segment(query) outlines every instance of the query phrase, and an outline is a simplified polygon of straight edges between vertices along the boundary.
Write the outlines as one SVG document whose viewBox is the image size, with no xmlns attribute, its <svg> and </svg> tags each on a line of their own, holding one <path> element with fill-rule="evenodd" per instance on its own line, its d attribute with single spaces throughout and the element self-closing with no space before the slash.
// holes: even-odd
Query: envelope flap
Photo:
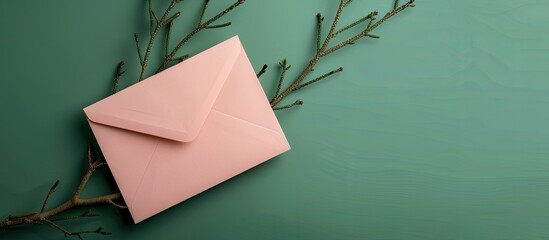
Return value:
<svg viewBox="0 0 549 240">
<path fill-rule="evenodd" d="M 146 79 L 111 96 L 85 108 L 84 110 L 89 120 L 97 123 L 152 135 L 183 142 L 188 142 L 196 138 L 225 82 L 241 50 L 240 40 L 235 36 L 187 60 Z"/>
</svg>

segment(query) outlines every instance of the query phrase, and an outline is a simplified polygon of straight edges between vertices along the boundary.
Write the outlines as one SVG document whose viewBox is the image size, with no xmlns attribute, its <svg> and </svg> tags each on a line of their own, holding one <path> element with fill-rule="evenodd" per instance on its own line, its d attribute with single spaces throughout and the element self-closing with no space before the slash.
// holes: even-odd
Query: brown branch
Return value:
<svg viewBox="0 0 549 240">
<path fill-rule="evenodd" d="M 209 4 L 210 0 L 205 0 L 204 3 L 203 7 L 200 14 L 199 20 L 197 24 L 197 28 L 198 27 L 200 26 L 202 22 L 207 8 Z"/>
<path fill-rule="evenodd" d="M 44 212 L 46 206 L 51 196 L 56 189 L 60 181 L 58 180 L 57 180 L 50 189 L 43 203 L 40 211 L 41 213 Z"/>
<path fill-rule="evenodd" d="M 354 44 L 358 40 L 364 37 L 378 38 L 380 37 L 370 34 L 370 32 L 378 27 L 387 20 L 407 8 L 413 6 L 414 0 L 411 0 L 405 4 L 399 7 L 396 7 L 377 22 L 373 23 L 374 16 L 377 15 L 377 12 L 373 12 L 366 16 L 346 26 L 339 30 L 336 30 L 343 10 L 346 7 L 351 3 L 351 0 L 341 0 L 335 16 L 329 31 L 322 45 L 318 47 L 315 55 L 311 59 L 307 65 L 293 82 L 292 84 L 283 91 L 275 95 L 271 101 L 271 107 L 274 109 L 278 109 L 276 106 L 289 95 L 305 86 L 309 85 L 334 74 L 339 71 L 333 71 L 318 78 L 302 84 L 306 77 L 308 77 L 320 59 L 346 46 Z M 368 19 L 370 20 L 368 26 L 358 34 L 332 47 L 329 47 L 331 41 L 340 33 L 357 26 Z M 319 39 L 321 26 L 317 26 L 317 46 L 321 41 Z M 317 13 L 317 25 L 320 21 L 321 15 Z M 285 107 L 292 105 L 291 104 L 283 107 Z"/>
<path fill-rule="evenodd" d="M 139 77 L 139 81 L 143 80 L 144 76 L 147 66 L 149 57 L 158 32 L 162 26 L 166 23 L 166 20 L 170 12 L 178 1 L 174 0 L 171 0 L 171 1 L 168 7 L 150 34 L 150 37 L 145 53 L 142 58 L 141 63 L 142 61 L 141 68 L 141 69 Z"/>
<path fill-rule="evenodd" d="M 118 90 L 118 85 L 120 78 L 125 72 L 123 69 L 123 67 L 125 63 L 126 62 L 122 61 L 118 63 L 117 69 L 115 75 L 115 77 L 113 83 L 112 94 L 116 93 Z"/>
<path fill-rule="evenodd" d="M 319 51 L 321 47 L 322 28 L 322 22 L 323 24 L 324 17 L 322 17 L 321 13 L 317 13 L 316 18 L 317 16 L 317 28 L 316 45 L 316 50 Z"/>
<path fill-rule="evenodd" d="M 262 68 L 256 75 L 257 78 L 261 77 L 266 71 L 266 70 L 268 67 L 267 63 L 266 65 L 265 63 L 262 67 Z"/>
<path fill-rule="evenodd" d="M 279 107 L 275 107 L 272 109 L 276 111 L 278 110 L 282 110 L 291 108 L 297 106 L 303 105 L 303 101 L 299 100 L 296 100 L 294 103 L 287 105 Z"/>
<path fill-rule="evenodd" d="M 100 227 L 95 230 L 89 231 L 85 231 L 71 232 L 66 229 L 58 224 L 46 218 L 40 219 L 40 221 L 41 221 L 48 224 L 62 232 L 65 236 L 66 237 L 71 236 L 75 236 L 82 240 L 82 235 L 85 234 L 90 234 L 92 233 L 104 235 L 110 235 L 113 233 L 103 231 L 103 228 Z"/>
<path fill-rule="evenodd" d="M 333 70 L 318 77 L 312 80 L 306 82 L 299 85 L 298 89 L 300 89 L 302 88 L 310 85 L 326 78 L 330 76 L 343 71 L 343 69 L 344 68 L 340 67 L 337 69 Z"/>
<path fill-rule="evenodd" d="M 188 41 L 198 33 L 205 29 L 212 28 L 217 28 L 227 26 L 231 23 L 220 24 L 222 25 L 209 26 L 214 22 L 237 7 L 245 2 L 244 0 L 237 0 L 236 2 L 224 10 L 208 20 L 204 22 L 200 21 L 196 28 L 190 32 L 187 36 L 183 38 L 165 58 L 157 70 L 157 73 L 167 68 L 170 62 L 174 61 L 175 56 L 181 47 L 185 45 Z M 205 12 L 209 1 L 206 1 L 201 14 L 201 18 L 203 18 Z"/>
<path fill-rule="evenodd" d="M 72 209 L 83 207 L 87 207 L 99 205 L 111 205 L 120 208 L 126 208 L 125 206 L 115 203 L 115 201 L 121 199 L 121 193 L 114 193 L 102 196 L 91 198 L 81 198 L 80 195 L 88 182 L 94 171 L 106 164 L 105 162 L 102 162 L 102 158 L 94 158 L 93 150 L 91 143 L 88 147 L 88 152 L 87 156 L 88 168 L 81 181 L 70 199 L 69 199 L 60 205 L 52 209 L 46 211 L 45 208 L 47 203 L 58 184 L 58 182 L 52 186 L 43 204 L 40 212 L 24 214 L 19 216 L 10 216 L 0 222 L 0 228 L 12 227 L 19 225 L 32 224 L 47 223 L 59 229 L 56 225 L 49 223 L 54 220 L 50 218 Z M 96 231 L 78 232 L 69 235 L 78 235 L 77 233 L 83 233 L 100 232 Z M 89 214 L 86 213 L 80 217 L 89 217 Z M 59 221 L 63 219 L 55 219 Z"/>
<path fill-rule="evenodd" d="M 72 220 L 80 218 L 85 218 L 96 217 L 100 215 L 98 214 L 92 213 L 91 210 L 88 210 L 83 213 L 78 215 L 72 216 L 67 216 L 55 218 L 49 218 L 49 220 L 54 221 L 59 221 Z"/>
<path fill-rule="evenodd" d="M 378 21 L 374 23 L 363 31 L 356 35 L 330 48 L 325 51 L 321 54 L 321 58 L 332 53 L 344 47 L 349 45 L 366 36 L 370 35 L 369 33 L 378 27 L 386 21 L 400 12 L 409 7 L 413 4 L 414 0 L 412 0 L 407 3 L 387 13 L 383 18 Z"/>
<path fill-rule="evenodd" d="M 169 53 L 170 44 L 171 32 L 171 31 L 173 27 L 173 22 L 171 22 L 167 24 L 167 27 L 165 40 L 164 57 L 167 57 Z"/>
<path fill-rule="evenodd" d="M 279 64 L 281 68 L 281 73 L 279 78 L 274 96 L 277 96 L 279 93 L 283 82 L 285 77 L 286 72 L 291 68 L 291 65 L 288 65 L 287 60 L 288 59 L 285 59 L 280 62 L 279 63 Z M 274 99 L 270 100 L 273 101 Z"/>
</svg>

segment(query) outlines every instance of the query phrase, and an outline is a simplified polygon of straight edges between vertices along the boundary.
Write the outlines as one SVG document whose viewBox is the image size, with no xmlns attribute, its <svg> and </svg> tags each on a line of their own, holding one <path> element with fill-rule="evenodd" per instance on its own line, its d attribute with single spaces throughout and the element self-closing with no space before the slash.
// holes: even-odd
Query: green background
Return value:
<svg viewBox="0 0 549 240">
<path fill-rule="evenodd" d="M 303 99 L 305 106 L 277 113 L 293 150 L 137 225 L 133 224 L 128 213 L 109 207 L 100 208 L 101 218 L 65 223 L 70 230 L 94 229 L 101 225 L 114 236 L 89 236 L 85 239 L 466 239 L 549 239 L 549 30 L 549 3 L 545 0 L 417 0 L 417 7 L 398 16 L 375 31 L 381 40 L 368 39 L 327 57 L 316 69 L 318 74 L 340 66 L 346 68 L 343 73 L 300 92 L 287 100 Z M 146 36 L 148 26 L 145 1 L 124 0 L 114 1 L 7 1 L 0 2 L 0 217 L 38 209 L 51 184 L 58 178 L 62 182 L 50 203 L 57 204 L 69 197 L 84 171 L 86 144 L 93 137 L 80 109 L 108 95 L 116 62 L 125 59 L 128 67 L 121 84 L 124 88 L 136 81 L 138 60 L 133 43 L 133 32 Z M 313 52 L 315 13 L 322 12 L 330 23 L 338 1 L 248 0 L 244 5 L 222 19 L 234 23 L 228 28 L 202 32 L 180 52 L 195 54 L 235 34 L 239 35 L 256 70 L 267 62 L 271 67 L 261 82 L 268 93 L 272 93 L 278 71 L 276 62 L 286 57 L 293 66 L 288 79 L 295 78 Z M 0 239 L 59 239 L 63 234 L 46 226 L 0 230 Z M 385 12 L 392 3 L 388 0 L 357 1 L 343 13 L 342 23 L 348 23 L 374 10 Z M 173 36 L 183 37 L 195 23 L 201 1 L 188 0 L 176 7 L 183 12 Z M 108 171 L 95 175 L 83 195 L 92 196 L 114 190 Z M 234 1 L 212 1 L 208 17 Z M 156 1 L 158 8 L 166 6 L 167 1 Z"/>
</svg>

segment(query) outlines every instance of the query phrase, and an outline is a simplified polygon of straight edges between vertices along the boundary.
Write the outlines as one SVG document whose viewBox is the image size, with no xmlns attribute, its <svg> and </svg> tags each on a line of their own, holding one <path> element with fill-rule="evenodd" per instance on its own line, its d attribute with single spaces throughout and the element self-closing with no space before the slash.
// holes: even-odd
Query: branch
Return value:
<svg viewBox="0 0 549 240">
<path fill-rule="evenodd" d="M 286 71 L 290 69 L 291 65 L 287 65 L 287 61 L 285 58 L 283 61 L 279 62 L 279 64 L 281 68 L 281 73 L 278 82 L 276 90 L 273 99 L 270 101 L 273 101 L 275 96 L 276 97 L 279 94 L 283 81 L 284 80 Z"/>
<path fill-rule="evenodd" d="M 134 33 L 134 40 L 137 52 L 139 57 L 141 67 L 143 64 L 143 57 L 141 53 L 139 41 L 139 37 L 138 33 Z"/>
<path fill-rule="evenodd" d="M 80 195 L 85 187 L 94 171 L 99 168 L 107 164 L 99 157 L 95 157 L 92 145 L 89 143 L 87 154 L 87 163 L 88 168 L 80 183 L 71 197 L 71 198 L 60 205 L 52 209 L 46 211 L 45 208 L 51 196 L 56 189 L 60 181 L 57 181 L 51 188 L 47 195 L 39 213 L 32 212 L 18 216 L 9 216 L 0 222 L 0 228 L 11 227 L 21 225 L 47 223 L 61 230 L 57 224 L 52 224 L 53 221 L 64 220 L 68 220 L 83 217 L 88 217 L 97 216 L 88 211 L 77 217 L 72 217 L 50 218 L 72 209 L 76 208 L 100 205 L 111 205 L 120 208 L 126 208 L 125 206 L 115 203 L 115 201 L 121 199 L 122 196 L 120 192 L 91 198 L 81 198 Z M 96 230 L 92 231 L 76 232 L 72 234 L 66 234 L 69 236 L 76 236 L 83 233 L 99 233 L 104 234 L 105 232 Z"/>
<path fill-rule="evenodd" d="M 274 111 L 287 109 L 297 106 L 303 105 L 303 101 L 299 100 L 296 100 L 294 103 L 280 107 L 277 107 L 273 108 Z"/>
<path fill-rule="evenodd" d="M 372 20 L 378 13 L 376 10 L 368 15 L 348 25 L 334 33 L 334 36 L 336 36 L 341 33 L 356 26 L 357 25 L 367 20 Z"/>
<path fill-rule="evenodd" d="M 399 13 L 405 9 L 412 6 L 414 1 L 415 0 L 410 0 L 410 1 L 403 5 L 387 13 L 383 18 L 378 21 L 374 23 L 363 31 L 356 35 L 324 51 L 321 57 L 328 55 L 344 47 L 352 44 L 358 40 L 366 36 L 373 36 L 375 35 L 370 35 L 369 33 L 381 25 L 386 21 L 392 17 Z"/>
<path fill-rule="evenodd" d="M 328 35 L 325 40 L 324 43 L 319 51 L 319 52 L 325 49 L 328 45 L 331 39 L 335 36 L 334 33 L 340 18 L 343 8 L 349 5 L 350 1 L 341 0 L 334 19 L 331 27 L 329 31 Z"/>
<path fill-rule="evenodd" d="M 202 24 L 203 18 L 205 14 L 207 8 L 210 1 L 211 0 L 205 0 L 202 10 L 200 14 L 199 20 L 197 26 L 198 27 Z"/>
<path fill-rule="evenodd" d="M 320 50 L 321 46 L 322 28 L 322 24 L 324 19 L 325 18 L 321 16 L 321 13 L 317 13 L 316 18 L 317 16 L 317 29 L 316 44 L 316 48 L 317 52 Z"/>
<path fill-rule="evenodd" d="M 310 85 L 328 77 L 339 72 L 342 72 L 343 70 L 343 68 L 341 66 L 340 68 L 333 70 L 314 79 L 304 83 L 300 84 L 298 88 L 295 90 L 297 90 Z"/>
<path fill-rule="evenodd" d="M 92 213 L 91 210 L 88 210 L 83 213 L 78 215 L 72 216 L 63 217 L 55 218 L 50 218 L 50 220 L 56 222 L 54 221 L 59 221 L 72 220 L 80 218 L 85 218 L 96 217 L 100 215 L 98 214 Z"/>
<path fill-rule="evenodd" d="M 273 109 L 280 109 L 275 107 L 284 99 L 295 91 L 299 89 L 319 81 L 342 70 L 337 69 L 312 80 L 302 83 L 314 69 L 317 63 L 324 57 L 346 46 L 354 44 L 358 39 L 365 37 L 378 38 L 380 37 L 369 33 L 378 27 L 393 16 L 399 13 L 409 7 L 413 7 L 414 0 L 411 0 L 405 4 L 390 11 L 381 19 L 375 23 L 373 22 L 374 18 L 377 14 L 375 11 L 364 17 L 336 31 L 343 9 L 351 4 L 351 0 L 341 0 L 334 19 L 328 34 L 325 38 L 322 46 L 318 47 L 319 43 L 321 42 L 318 37 L 320 35 L 318 29 L 317 32 L 317 50 L 315 55 L 311 59 L 307 65 L 293 82 L 291 85 L 281 92 L 277 89 L 277 93 L 270 102 Z M 366 20 L 370 20 L 367 27 L 358 34 L 332 47 L 329 47 L 331 40 L 341 33 L 357 26 Z M 318 26 L 321 18 L 320 14 L 317 14 L 317 29 L 322 27 Z"/>
<path fill-rule="evenodd" d="M 187 54 L 183 55 L 184 56 L 174 58 L 173 61 L 181 62 L 187 59 L 187 57 L 188 59 L 190 55 L 188 54 Z"/>
<path fill-rule="evenodd" d="M 125 63 L 126 62 L 122 61 L 120 62 L 119 62 L 115 75 L 114 81 L 113 84 L 112 94 L 115 94 L 118 90 L 118 83 L 120 79 L 120 77 L 126 72 L 122 70 Z"/>
<path fill-rule="evenodd" d="M 166 35 L 165 42 L 164 56 L 167 57 L 168 55 L 169 50 L 170 46 L 171 31 L 173 26 L 173 22 L 169 22 L 167 25 Z"/>
<path fill-rule="evenodd" d="M 56 189 L 60 181 L 58 180 L 57 180 L 50 189 L 43 203 L 40 211 L 41 213 L 44 212 L 46 206 L 51 196 Z"/>
<path fill-rule="evenodd" d="M 157 34 L 159 30 L 166 22 L 166 20 L 170 12 L 178 1 L 174 0 L 171 0 L 171 1 L 168 7 L 161 18 L 156 25 L 150 35 L 151 35 L 144 55 L 142 59 L 141 69 L 138 81 L 139 81 L 143 80 L 144 76 L 147 66 L 149 57 Z M 173 16 L 169 19 L 175 19 Z"/>
<path fill-rule="evenodd" d="M 198 33 L 205 29 L 212 28 L 217 28 L 227 26 L 231 23 L 227 23 L 219 25 L 209 26 L 214 22 L 226 14 L 230 12 L 245 2 L 244 0 L 237 0 L 236 2 L 224 10 L 208 20 L 202 23 L 202 19 L 200 22 L 194 30 L 193 30 L 177 44 L 171 52 L 167 55 L 162 63 L 156 71 L 157 73 L 167 68 L 169 63 L 173 61 L 175 56 L 180 48 L 185 45 L 188 41 Z M 209 1 L 206 1 L 201 14 L 201 18 L 203 18 Z"/>
<path fill-rule="evenodd" d="M 210 29 L 221 28 L 229 26 L 233 23 L 230 22 L 226 22 L 226 23 L 215 25 L 206 25 L 205 27 L 206 29 Z"/>
<path fill-rule="evenodd" d="M 171 23 L 182 14 L 180 12 L 176 12 L 173 16 L 169 18 L 162 23 L 164 25 Z"/>
<path fill-rule="evenodd" d="M 257 78 L 261 77 L 266 71 L 266 70 L 268 66 L 267 64 L 264 64 L 262 68 L 256 75 Z"/>
<path fill-rule="evenodd" d="M 100 227 L 95 230 L 91 231 L 87 231 L 71 232 L 54 222 L 46 218 L 41 219 L 39 220 L 41 221 L 48 224 L 62 232 L 65 236 L 66 237 L 71 236 L 75 236 L 82 240 L 83 239 L 82 236 L 83 234 L 87 234 L 94 233 L 104 235 L 112 235 L 112 233 L 103 231 L 103 229 L 104 228 Z"/>
</svg>

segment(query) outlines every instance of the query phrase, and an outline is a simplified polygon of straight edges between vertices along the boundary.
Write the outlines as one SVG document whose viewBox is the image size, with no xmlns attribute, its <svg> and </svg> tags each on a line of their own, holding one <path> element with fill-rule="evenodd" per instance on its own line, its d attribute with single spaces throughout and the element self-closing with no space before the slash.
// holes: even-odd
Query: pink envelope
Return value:
<svg viewBox="0 0 549 240">
<path fill-rule="evenodd" d="M 239 38 L 235 36 L 187 60 L 83 109 L 87 119 L 118 185 L 135 223 L 139 222 L 218 184 L 290 149 L 289 145 L 241 44 Z"/>
</svg>

